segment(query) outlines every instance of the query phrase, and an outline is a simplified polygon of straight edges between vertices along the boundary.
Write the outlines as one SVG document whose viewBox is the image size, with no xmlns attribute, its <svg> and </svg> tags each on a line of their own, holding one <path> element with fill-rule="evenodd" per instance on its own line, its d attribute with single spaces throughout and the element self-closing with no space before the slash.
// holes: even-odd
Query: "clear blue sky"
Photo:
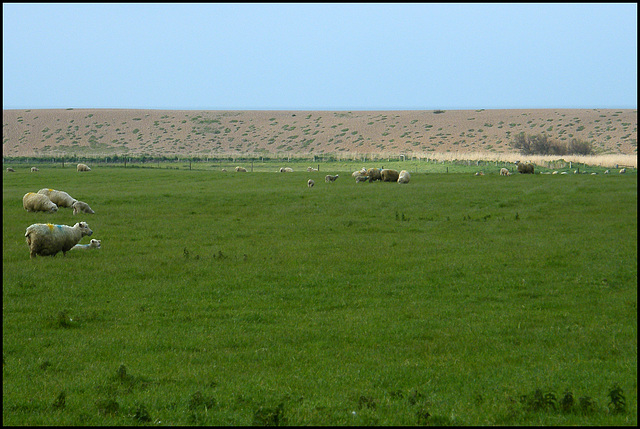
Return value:
<svg viewBox="0 0 640 429">
<path fill-rule="evenodd" d="M 450 4 L 310 3 L 295 4 L 249 3 L 221 4 L 3 4 L 3 109 L 80 108 L 200 109 L 209 110 L 394 110 L 556 108 L 637 108 L 637 4 Z"/>
</svg>

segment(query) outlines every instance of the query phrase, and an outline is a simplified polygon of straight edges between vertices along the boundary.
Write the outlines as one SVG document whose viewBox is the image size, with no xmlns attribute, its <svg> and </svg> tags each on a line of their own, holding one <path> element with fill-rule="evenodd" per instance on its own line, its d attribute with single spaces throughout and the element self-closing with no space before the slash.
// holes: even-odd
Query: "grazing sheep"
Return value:
<svg viewBox="0 0 640 429">
<path fill-rule="evenodd" d="M 28 211 L 31 212 L 43 211 L 47 212 L 54 213 L 58 211 L 57 205 L 50 200 L 46 195 L 30 192 L 23 196 L 23 208 Z"/>
<path fill-rule="evenodd" d="M 410 174 L 408 171 L 404 170 L 403 170 L 399 173 L 399 176 L 397 180 L 398 183 L 409 183 L 410 179 Z"/>
<path fill-rule="evenodd" d="M 381 181 L 386 182 L 397 182 L 397 181 L 399 177 L 399 172 L 395 170 L 389 169 L 385 169 L 381 170 Z"/>
<path fill-rule="evenodd" d="M 38 191 L 38 193 L 46 196 L 59 207 L 71 207 L 77 200 L 69 195 L 67 192 L 52 189 L 48 188 L 43 188 Z"/>
<path fill-rule="evenodd" d="M 366 177 L 367 175 L 367 170 L 364 166 L 362 169 L 355 171 L 352 174 L 353 177 L 364 176 Z"/>
<path fill-rule="evenodd" d="M 381 180 L 381 170 L 377 168 L 371 168 L 367 170 L 367 176 L 369 179 L 369 183 L 370 183 L 377 180 Z"/>
<path fill-rule="evenodd" d="M 37 172 L 40 170 L 36 167 L 31 167 L 31 172 Z"/>
<path fill-rule="evenodd" d="M 511 175 L 510 171 L 506 168 L 501 168 L 500 173 L 501 176 L 509 176 Z"/>
<path fill-rule="evenodd" d="M 604 174 L 609 174 L 609 172 L 610 174 L 609 169 L 608 169 L 604 171 Z"/>
<path fill-rule="evenodd" d="M 329 183 L 330 182 L 335 182 L 339 175 L 331 176 L 333 175 L 326 175 L 325 178 L 325 182 Z"/>
<path fill-rule="evenodd" d="M 554 171 L 550 174 L 554 175 L 558 174 L 558 171 Z"/>
<path fill-rule="evenodd" d="M 310 188 L 314 186 L 315 184 L 314 180 L 310 179 L 309 179 L 307 183 L 307 186 Z"/>
<path fill-rule="evenodd" d="M 559 174 L 564 175 L 569 174 L 565 171 L 564 171 Z"/>
<path fill-rule="evenodd" d="M 516 161 L 517 169 L 519 173 L 524 174 L 534 174 L 534 166 L 533 164 L 528 162 L 524 163 L 519 162 L 521 161 Z"/>
<path fill-rule="evenodd" d="M 85 164 L 80 163 L 80 164 L 77 165 L 77 170 L 78 172 L 85 171 L 91 171 L 91 169 Z"/>
<path fill-rule="evenodd" d="M 318 170 L 317 168 L 309 167 L 307 169 L 308 172 L 317 172 Z"/>
<path fill-rule="evenodd" d="M 235 171 L 238 172 L 247 172 L 246 168 L 238 166 L 236 168 L 235 166 Z"/>
<path fill-rule="evenodd" d="M 80 201 L 75 201 L 72 206 L 73 210 L 73 215 L 80 213 L 95 214 L 95 213 L 87 203 Z"/>
<path fill-rule="evenodd" d="M 619 172 L 619 174 L 623 174 L 626 173 L 626 168 L 622 168 Z"/>
<path fill-rule="evenodd" d="M 279 172 L 293 172 L 293 169 L 289 167 L 283 167 L 279 169 Z"/>
<path fill-rule="evenodd" d="M 89 244 L 77 244 L 73 246 L 71 250 L 76 249 L 97 249 L 101 248 L 101 240 L 93 239 L 91 239 Z"/>
<path fill-rule="evenodd" d="M 6 171 L 9 172 L 15 172 L 15 170 L 13 168 L 9 167 L 7 167 Z"/>
<path fill-rule="evenodd" d="M 89 236 L 93 233 L 86 222 L 79 222 L 72 227 L 67 225 L 39 224 L 33 224 L 28 227 L 25 234 L 26 241 L 30 249 L 30 257 L 35 259 L 36 255 L 43 256 L 54 256 L 62 250 L 63 256 L 86 235 Z"/>
<path fill-rule="evenodd" d="M 369 179 L 368 178 L 366 175 L 357 175 L 359 176 L 355 176 L 356 183 L 365 182 Z"/>
</svg>

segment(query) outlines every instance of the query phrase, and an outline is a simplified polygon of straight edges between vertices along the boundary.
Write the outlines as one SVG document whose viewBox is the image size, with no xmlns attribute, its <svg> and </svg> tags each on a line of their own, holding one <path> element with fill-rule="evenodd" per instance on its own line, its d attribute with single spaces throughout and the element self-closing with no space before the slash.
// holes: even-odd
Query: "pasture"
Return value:
<svg viewBox="0 0 640 429">
<path fill-rule="evenodd" d="M 250 173 L 222 172 L 216 169 L 94 167 L 90 173 L 77 173 L 74 167 L 41 166 L 39 173 L 3 173 L 3 425 L 637 425 L 637 174 L 498 176 L 499 167 L 482 178 L 471 174 L 477 167 L 412 172 L 411 183 L 356 183 L 349 174 L 362 164 L 323 166 L 319 172 L 275 173 L 276 167 Z M 23 232 L 32 223 L 72 224 L 87 221 L 95 239 L 102 240 L 102 248 L 30 259 Z M 22 195 L 47 187 L 63 190 L 94 208 L 95 215 L 75 215 L 63 207 L 56 214 L 28 213 L 22 208 Z M 336 183 L 324 183 L 325 174 L 341 174 Z M 315 188 L 305 186 L 308 178 L 316 180 Z"/>
</svg>

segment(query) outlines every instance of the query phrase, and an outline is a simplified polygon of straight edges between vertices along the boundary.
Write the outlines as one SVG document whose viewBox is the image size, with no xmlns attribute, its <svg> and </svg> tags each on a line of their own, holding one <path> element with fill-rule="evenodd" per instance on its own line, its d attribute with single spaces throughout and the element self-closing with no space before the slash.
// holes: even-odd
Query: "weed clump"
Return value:
<svg viewBox="0 0 640 429">
<path fill-rule="evenodd" d="M 608 404 L 610 410 L 612 414 L 623 414 L 626 410 L 626 399 L 621 388 L 616 384 L 615 384 L 609 392 L 608 394 L 610 401 Z"/>
<path fill-rule="evenodd" d="M 537 411 L 556 410 L 556 404 L 557 402 L 555 394 L 551 393 L 551 392 L 544 394 L 541 389 L 537 389 L 533 394 L 526 395 L 522 395 L 520 399 L 521 402 L 524 406 L 527 411 Z"/>
<path fill-rule="evenodd" d="M 358 409 L 368 408 L 371 409 L 375 409 L 376 407 L 376 403 L 375 401 L 372 397 L 363 395 L 362 397 L 361 395 L 358 401 Z"/>
<path fill-rule="evenodd" d="M 144 405 L 140 404 L 137 408 L 133 416 L 134 420 L 141 423 L 146 423 L 151 422 L 152 419 L 148 411 Z"/>
<path fill-rule="evenodd" d="M 61 409 L 65 408 L 66 404 L 66 392 L 62 391 L 56 398 L 53 402 L 52 407 L 57 409 Z"/>
<path fill-rule="evenodd" d="M 284 403 L 280 403 L 275 407 L 259 407 L 259 409 L 254 412 L 253 425 L 262 426 L 275 426 L 286 425 L 287 418 L 284 415 Z"/>
<path fill-rule="evenodd" d="M 99 414 L 105 416 L 113 416 L 117 414 L 119 410 L 119 406 L 118 402 L 112 399 L 107 399 L 109 400 L 98 401 L 96 404 Z"/>
</svg>

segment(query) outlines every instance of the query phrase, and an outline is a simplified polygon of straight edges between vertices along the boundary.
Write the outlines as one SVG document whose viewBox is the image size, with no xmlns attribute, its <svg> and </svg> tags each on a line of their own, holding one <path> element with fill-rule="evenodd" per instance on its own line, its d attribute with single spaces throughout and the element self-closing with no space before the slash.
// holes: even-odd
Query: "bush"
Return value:
<svg viewBox="0 0 640 429">
<path fill-rule="evenodd" d="M 568 145 L 555 140 L 549 139 L 546 135 L 542 134 L 531 136 L 526 135 L 523 131 L 515 136 L 513 141 L 510 143 L 512 147 L 519 150 L 522 155 L 569 155 L 573 154 L 588 155 L 593 153 L 592 143 L 579 140 L 574 138 Z"/>
</svg>

